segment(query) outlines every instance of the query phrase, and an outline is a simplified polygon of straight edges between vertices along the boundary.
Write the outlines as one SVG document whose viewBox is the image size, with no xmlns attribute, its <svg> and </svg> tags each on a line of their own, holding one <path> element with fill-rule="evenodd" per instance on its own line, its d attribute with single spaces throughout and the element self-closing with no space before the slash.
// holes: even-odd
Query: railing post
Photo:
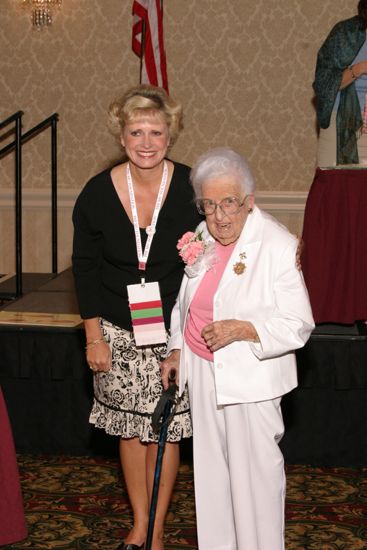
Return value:
<svg viewBox="0 0 367 550">
<path fill-rule="evenodd" d="M 58 224 L 57 215 L 57 130 L 58 114 L 55 113 L 34 127 L 26 133 L 22 134 L 22 119 L 23 111 L 18 111 L 3 121 L 0 121 L 0 130 L 15 121 L 15 131 L 16 137 L 13 142 L 0 149 L 0 158 L 15 150 L 15 241 L 15 253 L 16 275 L 15 279 L 16 289 L 15 293 L 7 291 L 6 296 L 10 298 L 17 298 L 23 294 L 22 281 L 22 171 L 22 145 L 39 133 L 51 125 L 51 226 L 52 233 L 51 237 L 52 243 L 52 273 L 56 275 L 58 271 L 57 228 Z"/>
<path fill-rule="evenodd" d="M 51 213 L 52 235 L 52 273 L 58 273 L 58 258 L 57 241 L 58 237 L 57 202 L 57 123 L 58 117 L 54 117 L 52 120 L 51 131 L 51 179 L 52 177 L 51 186 L 52 188 L 51 193 Z"/>
<path fill-rule="evenodd" d="M 16 181 L 15 204 L 15 214 L 16 218 L 15 223 L 15 234 L 16 256 L 15 260 L 16 266 L 16 297 L 21 296 L 23 291 L 22 286 L 22 147 L 21 132 L 22 120 L 21 115 L 16 118 L 16 135 L 15 158 L 15 175 Z"/>
</svg>

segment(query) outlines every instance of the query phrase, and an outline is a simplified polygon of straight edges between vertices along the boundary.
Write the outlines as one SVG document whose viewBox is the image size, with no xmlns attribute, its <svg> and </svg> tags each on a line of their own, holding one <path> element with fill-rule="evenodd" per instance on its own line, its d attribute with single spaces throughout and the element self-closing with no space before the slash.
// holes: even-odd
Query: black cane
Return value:
<svg viewBox="0 0 367 550">
<path fill-rule="evenodd" d="M 173 415 L 173 411 L 175 406 L 175 395 L 177 387 L 174 381 L 175 379 L 174 370 L 169 374 L 170 384 L 167 390 L 164 390 L 153 414 L 152 419 L 153 429 L 157 432 L 159 428 L 159 435 L 157 456 L 153 482 L 152 496 L 149 515 L 149 519 L 146 542 L 145 545 L 145 550 L 151 550 L 152 539 L 153 535 L 156 512 L 162 466 L 163 457 L 166 441 L 168 426 Z"/>
</svg>

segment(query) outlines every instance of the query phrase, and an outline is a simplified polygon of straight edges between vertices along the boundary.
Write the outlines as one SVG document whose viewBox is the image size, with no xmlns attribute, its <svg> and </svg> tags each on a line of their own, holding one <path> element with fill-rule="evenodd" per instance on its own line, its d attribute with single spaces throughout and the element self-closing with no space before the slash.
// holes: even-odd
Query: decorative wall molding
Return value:
<svg viewBox="0 0 367 550">
<path fill-rule="evenodd" d="M 264 191 L 259 191 L 256 195 L 256 202 L 260 208 L 273 213 L 292 213 L 296 214 L 303 213 L 308 193 L 304 192 Z M 22 205 L 24 209 L 46 209 L 50 207 L 51 201 L 51 193 L 43 189 L 24 189 L 22 195 Z M 58 209 L 72 209 L 76 199 L 80 191 L 79 189 L 59 189 L 57 195 L 57 205 Z M 7 189 L 0 189 L 0 210 L 7 210 L 13 207 L 15 203 L 15 195 L 13 190 Z"/>
<path fill-rule="evenodd" d="M 308 194 L 307 192 L 291 192 L 265 191 L 256 193 L 256 202 L 258 206 L 264 210 L 274 213 L 276 212 L 287 213 L 303 214 Z"/>
<path fill-rule="evenodd" d="M 25 189 L 22 193 L 22 207 L 27 210 L 32 209 L 46 209 L 51 207 L 51 192 L 44 189 Z M 73 208 L 77 196 L 80 190 L 68 189 L 59 189 L 57 193 L 57 209 L 69 209 Z M 14 190 L 6 189 L 0 189 L 0 210 L 7 210 L 11 208 L 15 205 L 15 194 Z"/>
<path fill-rule="evenodd" d="M 24 189 L 22 196 L 23 257 L 24 270 L 30 272 L 45 272 L 49 271 L 51 243 L 50 245 L 51 193 L 43 189 Z M 299 192 L 260 191 L 257 195 L 257 204 L 276 218 L 287 227 L 293 233 L 298 235 L 302 233 L 303 216 L 307 193 Z M 15 191 L 8 189 L 0 189 L 0 232 L 2 236 L 0 243 L 0 273 L 7 273 L 14 270 Z M 72 211 L 80 189 L 59 189 L 57 202 L 58 220 L 58 246 L 59 266 L 60 270 L 67 268 L 71 261 L 71 251 L 73 236 Z"/>
</svg>

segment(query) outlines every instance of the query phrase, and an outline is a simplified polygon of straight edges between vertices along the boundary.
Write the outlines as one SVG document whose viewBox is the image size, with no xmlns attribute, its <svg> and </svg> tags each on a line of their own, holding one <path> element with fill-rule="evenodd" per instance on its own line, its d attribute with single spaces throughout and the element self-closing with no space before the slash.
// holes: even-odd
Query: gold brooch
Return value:
<svg viewBox="0 0 367 550">
<path fill-rule="evenodd" d="M 246 266 L 244 262 L 241 260 L 244 260 L 246 257 L 246 253 L 244 252 L 239 255 L 241 261 L 237 262 L 233 265 L 233 271 L 238 275 L 239 275 L 243 274 L 246 268 Z"/>
</svg>

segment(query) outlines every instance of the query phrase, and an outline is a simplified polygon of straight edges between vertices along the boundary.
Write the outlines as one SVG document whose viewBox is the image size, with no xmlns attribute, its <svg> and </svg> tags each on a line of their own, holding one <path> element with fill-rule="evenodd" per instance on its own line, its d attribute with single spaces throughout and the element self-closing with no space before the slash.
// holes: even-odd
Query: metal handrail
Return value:
<svg viewBox="0 0 367 550">
<path fill-rule="evenodd" d="M 32 128 L 21 136 L 22 145 L 31 139 L 31 138 L 39 133 L 49 126 L 52 125 L 60 119 L 58 113 L 55 113 L 37 125 Z M 0 151 L 0 157 L 4 156 L 13 150 L 16 146 L 17 139 L 11 143 L 3 147 Z M 22 115 L 24 114 L 21 110 L 7 119 L 8 124 L 14 120 L 16 115 L 20 114 Z M 4 126 L 6 121 L 2 122 L 4 123 L 0 123 L 0 129 Z"/>
<path fill-rule="evenodd" d="M 0 130 L 14 121 L 16 125 L 15 130 L 16 137 L 13 142 L 0 149 L 0 159 L 15 149 L 15 168 L 16 190 L 15 204 L 16 220 L 15 228 L 16 244 L 16 289 L 15 293 L 7 293 L 6 297 L 13 298 L 17 298 L 22 295 L 22 191 L 22 145 L 51 125 L 51 197 L 52 265 L 52 273 L 57 273 L 57 165 L 57 121 L 60 119 L 58 113 L 55 113 L 23 134 L 21 132 L 21 119 L 24 113 L 23 111 L 18 111 L 0 123 Z"/>
<path fill-rule="evenodd" d="M 10 116 L 6 119 L 4 121 L 0 122 L 0 129 L 1 129 L 17 119 L 21 118 L 24 113 L 23 111 L 19 111 Z"/>
</svg>

